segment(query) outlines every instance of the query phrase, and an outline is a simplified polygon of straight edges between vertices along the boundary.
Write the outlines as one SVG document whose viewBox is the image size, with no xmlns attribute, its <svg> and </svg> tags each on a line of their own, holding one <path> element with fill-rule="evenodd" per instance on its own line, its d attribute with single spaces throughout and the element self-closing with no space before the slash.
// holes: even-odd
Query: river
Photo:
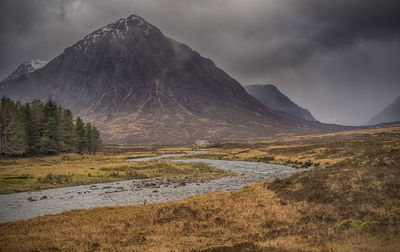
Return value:
<svg viewBox="0 0 400 252">
<path fill-rule="evenodd" d="M 33 191 L 0 195 L 0 222 L 14 221 L 23 219 L 27 219 L 47 214 L 55 214 L 60 213 L 66 210 L 77 209 L 87 209 L 96 207 L 126 205 L 134 205 L 182 199 L 188 197 L 211 192 L 224 191 L 233 191 L 241 189 L 244 185 L 267 179 L 283 178 L 302 171 L 286 166 L 255 162 L 202 159 L 179 159 L 179 156 L 169 154 L 160 156 L 148 158 L 130 159 L 126 161 L 132 162 L 163 158 L 168 158 L 175 162 L 204 162 L 216 168 L 232 171 L 238 174 L 234 176 L 225 177 L 201 183 L 171 183 L 158 178 L 146 179 L 139 179 L 115 182 L 50 189 L 38 191 Z M 178 159 L 172 159 L 173 156 L 177 156 Z"/>
</svg>

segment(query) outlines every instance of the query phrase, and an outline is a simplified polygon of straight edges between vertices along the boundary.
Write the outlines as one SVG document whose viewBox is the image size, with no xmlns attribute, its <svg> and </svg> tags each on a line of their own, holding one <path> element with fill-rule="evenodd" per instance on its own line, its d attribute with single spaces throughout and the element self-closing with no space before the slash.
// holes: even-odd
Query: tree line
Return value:
<svg viewBox="0 0 400 252">
<path fill-rule="evenodd" d="M 89 123 L 84 123 L 80 117 L 77 117 L 75 122 L 71 111 L 63 108 L 50 98 L 44 103 L 37 99 L 23 105 L 19 101 L 15 102 L 9 98 L 3 97 L 0 103 L 0 155 L 5 156 L 47 155 L 52 155 L 62 153 L 95 154 L 102 142 L 99 130 Z"/>
</svg>

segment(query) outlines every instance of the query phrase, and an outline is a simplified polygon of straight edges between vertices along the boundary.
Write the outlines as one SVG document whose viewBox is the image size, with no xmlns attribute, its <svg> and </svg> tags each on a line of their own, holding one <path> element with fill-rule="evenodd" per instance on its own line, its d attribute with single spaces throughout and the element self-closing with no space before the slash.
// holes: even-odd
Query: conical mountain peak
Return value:
<svg viewBox="0 0 400 252">
<path fill-rule="evenodd" d="M 149 36 L 153 32 L 161 33 L 156 27 L 152 25 L 147 22 L 142 18 L 136 15 L 131 15 L 126 18 L 122 18 L 115 22 L 109 24 L 96 30 L 83 38 L 83 39 L 77 42 L 72 48 L 85 51 L 90 47 L 98 42 L 103 40 L 110 41 L 120 41 L 132 39 L 140 37 L 145 37 Z"/>
</svg>

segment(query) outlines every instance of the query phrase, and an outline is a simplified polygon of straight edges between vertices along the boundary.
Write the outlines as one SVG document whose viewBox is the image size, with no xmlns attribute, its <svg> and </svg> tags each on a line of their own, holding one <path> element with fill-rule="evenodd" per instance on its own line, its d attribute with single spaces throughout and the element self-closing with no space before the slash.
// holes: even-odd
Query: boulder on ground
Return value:
<svg viewBox="0 0 400 252">
<path fill-rule="evenodd" d="M 211 143 L 209 141 L 205 140 L 199 140 L 195 142 L 195 145 L 199 147 L 207 147 L 211 145 Z"/>
</svg>

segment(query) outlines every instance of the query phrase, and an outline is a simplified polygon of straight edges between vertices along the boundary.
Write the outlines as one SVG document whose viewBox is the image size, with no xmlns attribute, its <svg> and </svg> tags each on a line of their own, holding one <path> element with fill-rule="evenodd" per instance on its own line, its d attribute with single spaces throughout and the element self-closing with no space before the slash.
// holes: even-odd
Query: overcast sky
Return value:
<svg viewBox="0 0 400 252">
<path fill-rule="evenodd" d="M 21 62 L 34 59 L 50 60 L 60 54 L 63 50 L 94 30 L 131 14 L 136 14 L 158 27 L 166 35 L 186 44 L 212 60 L 229 74 L 243 84 L 268 83 L 274 84 L 293 101 L 310 110 L 315 117 L 323 122 L 347 124 L 363 124 L 400 95 L 400 0 L 226 0 L 47 0 L 0 0 L 0 80 L 12 72 Z"/>
</svg>

